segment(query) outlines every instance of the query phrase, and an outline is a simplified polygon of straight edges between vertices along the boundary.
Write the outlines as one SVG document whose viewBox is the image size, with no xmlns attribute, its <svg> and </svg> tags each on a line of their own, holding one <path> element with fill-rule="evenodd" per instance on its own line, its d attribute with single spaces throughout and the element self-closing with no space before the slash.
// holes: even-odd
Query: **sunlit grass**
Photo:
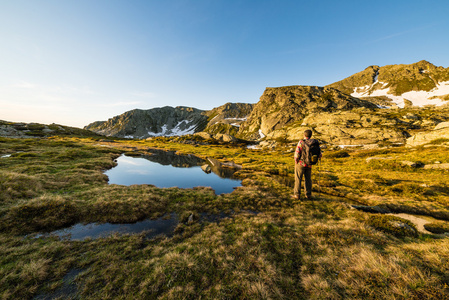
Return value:
<svg viewBox="0 0 449 300">
<path fill-rule="evenodd" d="M 208 299 L 339 299 L 343 298 L 400 299 L 443 299 L 449 297 L 448 278 L 449 239 L 420 234 L 414 231 L 395 231 L 396 218 L 364 213 L 352 209 L 346 202 L 356 201 L 369 205 L 382 205 L 394 211 L 406 211 L 432 215 L 442 220 L 432 226 L 444 231 L 448 218 L 448 172 L 443 170 L 427 170 L 401 165 L 403 160 L 448 163 L 449 157 L 444 147 L 399 148 L 372 150 L 348 150 L 344 156 L 341 151 L 325 151 L 322 161 L 313 171 L 315 201 L 292 202 L 293 155 L 285 149 L 273 151 L 248 150 L 244 145 L 210 145 L 204 146 L 174 143 L 164 137 L 146 141 L 119 140 L 114 142 L 101 142 L 92 138 L 53 138 L 48 139 L 0 139 L 0 155 L 13 154 L 7 158 L 0 158 L 0 297 L 6 299 L 30 298 L 40 294 L 49 294 L 62 286 L 62 278 L 72 269 L 82 270 L 76 278 L 77 293 L 84 299 L 196 299 L 200 297 Z M 154 147 L 236 162 L 243 167 L 236 174 L 243 182 L 233 193 L 216 196 L 210 188 L 181 189 L 175 188 L 159 188 L 149 185 L 122 186 L 108 184 L 104 171 L 114 166 L 114 161 L 122 152 L 144 153 Z M 97 222 L 128 223 L 150 218 L 157 218 L 175 211 L 181 220 L 172 237 L 146 238 L 144 233 L 79 241 L 62 241 L 53 237 L 32 238 L 34 233 L 64 228 L 79 222 L 86 223 Z M 191 224 L 185 224 L 186 216 L 203 212 L 218 213 L 225 212 L 229 217 L 215 223 L 195 221 Z M 371 157 L 393 157 L 392 159 L 366 161 Z"/>
</svg>

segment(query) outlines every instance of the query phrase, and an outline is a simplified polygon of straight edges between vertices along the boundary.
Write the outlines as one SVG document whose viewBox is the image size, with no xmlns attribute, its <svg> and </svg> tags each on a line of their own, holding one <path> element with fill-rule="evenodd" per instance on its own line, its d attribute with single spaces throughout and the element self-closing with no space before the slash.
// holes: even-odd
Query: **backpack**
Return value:
<svg viewBox="0 0 449 300">
<path fill-rule="evenodd" d="M 301 141 L 303 146 L 302 148 L 301 159 L 305 164 L 310 165 L 308 166 L 317 164 L 321 153 L 321 148 L 320 150 L 319 142 L 315 139 L 305 139 Z"/>
</svg>

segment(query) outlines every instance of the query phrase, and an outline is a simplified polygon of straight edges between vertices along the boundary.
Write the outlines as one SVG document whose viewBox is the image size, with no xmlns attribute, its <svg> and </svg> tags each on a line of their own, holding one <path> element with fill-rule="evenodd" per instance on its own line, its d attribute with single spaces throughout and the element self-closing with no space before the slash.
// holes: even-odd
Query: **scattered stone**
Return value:
<svg viewBox="0 0 449 300">
<path fill-rule="evenodd" d="M 406 142 L 407 146 L 416 146 L 425 144 L 429 143 L 434 140 L 441 139 L 449 139 L 449 122 L 442 122 L 437 125 L 433 130 L 429 131 L 421 132 L 409 138 L 408 138 Z"/>
<path fill-rule="evenodd" d="M 411 113 L 407 113 L 404 117 L 404 118 L 412 120 L 418 120 L 419 118 L 419 117 Z"/>
<path fill-rule="evenodd" d="M 366 162 L 368 163 L 373 160 L 391 160 L 394 158 L 392 157 L 368 157 L 367 159 L 366 157 Z"/>
<path fill-rule="evenodd" d="M 227 134 L 218 134 L 214 136 L 215 138 L 216 139 L 220 141 L 227 142 L 237 142 L 237 140 L 234 136 Z"/>
<path fill-rule="evenodd" d="M 420 162 L 405 161 L 401 161 L 402 164 L 413 168 L 420 168 L 424 166 L 424 164 Z"/>
<path fill-rule="evenodd" d="M 192 214 L 190 214 L 187 221 L 187 225 L 188 223 L 189 225 L 193 223 L 194 221 L 194 215 Z"/>
<path fill-rule="evenodd" d="M 204 139 L 212 139 L 212 135 L 206 132 L 200 132 L 196 133 L 193 135 L 198 136 Z"/>
<path fill-rule="evenodd" d="M 201 166 L 201 168 L 204 172 L 208 174 L 211 173 L 211 167 L 207 164 L 205 164 Z"/>
<path fill-rule="evenodd" d="M 425 164 L 424 169 L 449 169 L 449 163 L 440 163 L 438 164 L 432 164 L 426 165 Z"/>
</svg>

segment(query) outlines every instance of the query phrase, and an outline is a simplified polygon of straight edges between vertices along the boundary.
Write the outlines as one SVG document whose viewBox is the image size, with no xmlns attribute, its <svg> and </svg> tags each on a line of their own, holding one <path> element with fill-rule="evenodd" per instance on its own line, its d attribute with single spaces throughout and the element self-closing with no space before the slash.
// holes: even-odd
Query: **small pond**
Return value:
<svg viewBox="0 0 449 300">
<path fill-rule="evenodd" d="M 230 193 L 237 187 L 241 186 L 241 180 L 236 179 L 233 175 L 237 169 L 223 167 L 218 161 L 210 159 L 206 161 L 193 155 L 178 155 L 173 152 L 159 151 L 150 156 L 134 157 L 123 155 L 117 159 L 117 166 L 105 172 L 109 179 L 109 184 L 127 185 L 142 184 L 150 184 L 162 188 L 170 187 L 191 188 L 200 186 L 209 187 L 215 190 L 216 194 Z M 202 170 L 201 165 L 209 164 L 211 172 L 209 174 Z"/>
<path fill-rule="evenodd" d="M 133 234 L 147 232 L 146 237 L 151 238 L 162 234 L 167 236 L 171 235 L 178 224 L 178 219 L 175 213 L 169 215 L 158 219 L 152 220 L 149 219 L 134 223 L 115 224 L 109 223 L 96 223 L 82 224 L 80 223 L 67 228 L 51 232 L 50 234 L 41 234 L 36 236 L 36 238 L 50 236 L 56 236 L 60 238 L 72 240 L 84 240 L 89 238 L 93 239 L 110 236 L 114 234 L 124 235 L 125 234 Z"/>
<path fill-rule="evenodd" d="M 116 234 L 120 235 L 129 234 L 137 234 L 145 232 L 146 238 L 150 239 L 160 235 L 171 237 L 179 223 L 178 216 L 175 212 L 154 220 L 148 219 L 139 222 L 131 223 L 121 223 L 117 224 L 107 223 L 102 223 L 76 224 L 70 227 L 54 231 L 50 233 L 38 234 L 33 237 L 37 238 L 53 236 L 62 239 L 82 241 L 88 239 L 94 239 L 106 237 Z M 222 212 L 218 214 L 200 213 L 194 220 L 192 215 L 192 221 L 197 222 L 219 223 L 222 219 L 233 218 L 232 214 Z M 246 213 L 253 215 L 259 214 L 258 212 L 246 211 Z M 185 224 L 189 224 L 188 220 Z"/>
</svg>

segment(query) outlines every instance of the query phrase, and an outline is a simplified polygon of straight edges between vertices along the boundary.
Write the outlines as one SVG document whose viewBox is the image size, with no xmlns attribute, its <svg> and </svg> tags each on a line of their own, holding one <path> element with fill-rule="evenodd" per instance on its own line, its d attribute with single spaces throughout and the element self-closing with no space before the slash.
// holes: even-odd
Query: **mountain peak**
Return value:
<svg viewBox="0 0 449 300">
<path fill-rule="evenodd" d="M 403 108 L 409 100 L 414 106 L 435 105 L 441 105 L 445 104 L 449 96 L 449 68 L 437 67 L 428 61 L 423 60 L 413 64 L 388 65 L 383 67 L 371 66 L 362 71 L 340 81 L 327 86 L 338 89 L 343 92 L 359 98 L 370 97 L 387 97 L 393 103 Z"/>
</svg>

